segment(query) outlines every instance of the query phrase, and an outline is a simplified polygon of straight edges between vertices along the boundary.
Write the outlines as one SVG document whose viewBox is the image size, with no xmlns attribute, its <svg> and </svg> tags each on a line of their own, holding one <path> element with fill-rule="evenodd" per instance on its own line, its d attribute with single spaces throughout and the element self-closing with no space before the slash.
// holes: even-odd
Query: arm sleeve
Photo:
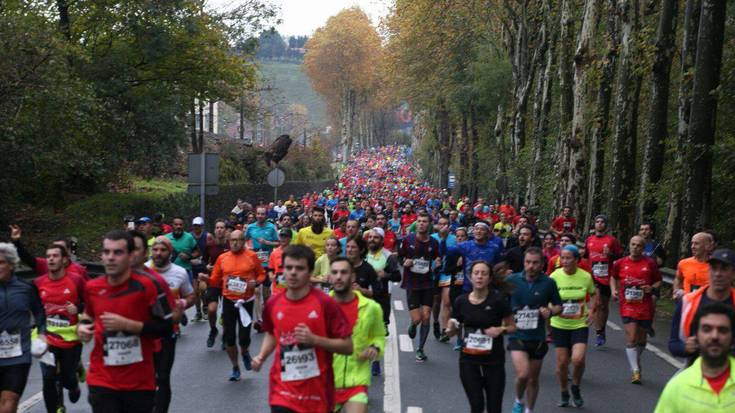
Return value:
<svg viewBox="0 0 735 413">
<path fill-rule="evenodd" d="M 681 300 L 676 303 L 676 307 L 672 317 L 668 347 L 671 354 L 677 357 L 689 357 L 685 350 L 685 343 L 679 338 L 682 307 Z"/>
<path fill-rule="evenodd" d="M 184 274 L 183 281 L 181 285 L 180 290 L 182 296 L 186 296 L 194 293 L 194 290 L 192 285 L 188 277 L 188 274 Z"/>
<path fill-rule="evenodd" d="M 380 305 L 371 303 L 370 308 L 371 308 L 370 319 L 370 340 L 369 345 L 375 346 L 379 351 L 379 356 L 384 355 L 385 339 L 385 327 L 383 323 L 383 312 Z"/>
<path fill-rule="evenodd" d="M 23 263 L 32 269 L 36 270 L 37 263 L 36 258 L 32 256 L 21 241 L 14 241 L 13 243 L 17 250 L 18 255 L 22 263 Z"/>
<path fill-rule="evenodd" d="M 264 283 L 266 279 L 266 275 L 265 270 L 257 256 L 256 255 L 253 259 L 253 263 L 255 267 L 256 281 L 259 285 L 260 284 Z"/>
<path fill-rule="evenodd" d="M 222 259 L 223 255 L 220 255 L 216 261 L 210 275 L 209 286 L 216 288 L 222 288 L 222 280 L 223 276 L 222 271 Z"/>
<path fill-rule="evenodd" d="M 161 283 L 152 278 L 151 279 L 153 286 L 148 287 L 148 297 L 151 310 L 151 319 L 144 321 L 141 335 L 157 337 L 167 337 L 173 334 L 173 322 L 171 308 L 173 297 L 167 283 Z"/>
<path fill-rule="evenodd" d="M 29 283 L 31 290 L 30 309 L 39 332 L 40 333 L 46 333 L 46 322 L 45 311 L 40 298 L 38 289 L 34 283 Z"/>
<path fill-rule="evenodd" d="M 550 279 L 554 282 L 554 287 L 552 293 L 551 299 L 551 303 L 554 305 L 560 305 L 562 304 L 562 300 L 561 300 L 558 288 L 556 285 L 556 281 L 552 278 Z"/>
<path fill-rule="evenodd" d="M 401 274 L 398 262 L 397 255 L 392 254 L 387 258 L 387 262 L 385 270 L 389 275 L 389 280 L 395 282 L 401 282 Z"/>
<path fill-rule="evenodd" d="M 462 316 L 461 309 L 461 296 L 456 298 L 452 306 L 451 318 L 455 318 L 458 322 L 463 323 L 464 321 L 463 314 Z"/>
</svg>

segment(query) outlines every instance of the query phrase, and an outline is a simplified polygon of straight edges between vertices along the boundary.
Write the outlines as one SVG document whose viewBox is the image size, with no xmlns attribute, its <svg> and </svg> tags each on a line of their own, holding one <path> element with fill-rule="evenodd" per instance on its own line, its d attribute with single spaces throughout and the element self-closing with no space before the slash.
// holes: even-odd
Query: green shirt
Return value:
<svg viewBox="0 0 735 413">
<path fill-rule="evenodd" d="M 191 257 L 192 252 L 197 248 L 197 244 L 196 240 L 192 234 L 188 232 L 183 232 L 179 238 L 175 238 L 173 233 L 170 233 L 165 236 L 171 241 L 174 249 L 173 254 L 176 258 L 174 263 L 190 271 L 192 270 L 192 266 L 190 262 L 190 259 L 185 261 L 181 259 L 178 255 L 183 252 Z"/>
<path fill-rule="evenodd" d="M 590 274 L 586 271 L 580 268 L 572 275 L 565 274 L 563 267 L 554 271 L 550 276 L 556 283 L 562 303 L 562 314 L 551 317 L 551 326 L 555 328 L 567 330 L 573 330 L 587 327 L 588 312 L 587 307 L 590 298 L 595 292 L 595 288 L 593 280 Z"/>
</svg>

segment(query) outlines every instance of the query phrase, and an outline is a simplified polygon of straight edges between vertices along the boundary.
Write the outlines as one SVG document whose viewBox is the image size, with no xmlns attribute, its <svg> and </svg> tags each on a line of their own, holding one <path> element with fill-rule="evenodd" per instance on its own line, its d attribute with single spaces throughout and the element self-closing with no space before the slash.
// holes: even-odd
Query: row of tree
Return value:
<svg viewBox="0 0 735 413">
<path fill-rule="evenodd" d="M 700 228 L 714 228 L 726 241 L 735 237 L 735 223 L 729 215 L 733 202 L 726 186 L 734 184 L 735 164 L 732 153 L 735 148 L 735 47 L 735 33 L 735 3 L 718 0 L 490 0 L 463 2 L 445 0 L 398 0 L 384 25 L 385 82 L 395 97 L 408 100 L 417 114 L 415 133 L 418 143 L 418 159 L 436 184 L 446 188 L 449 171 L 459 174 L 457 193 L 508 199 L 527 204 L 547 219 L 567 204 L 587 229 L 596 213 L 607 213 L 618 236 L 628 237 L 639 222 L 654 220 L 674 257 L 686 251 L 691 234 Z"/>
<path fill-rule="evenodd" d="M 259 59 L 266 59 L 303 61 L 303 51 L 308 38 L 307 36 L 290 36 L 285 40 L 277 30 L 271 29 L 262 32 L 258 39 L 258 49 L 255 56 Z"/>
<path fill-rule="evenodd" d="M 0 177 L 1 219 L 12 213 L 13 206 L 22 203 L 62 205 L 71 197 L 103 190 L 132 174 L 155 176 L 165 174 L 188 148 L 186 128 L 194 130 L 195 102 L 230 101 L 255 88 L 257 75 L 254 60 L 258 33 L 277 19 L 274 8 L 261 0 L 246 0 L 224 11 L 206 9 L 204 0 L 149 1 L 143 0 L 61 0 L 57 1 L 7 0 L 0 7 L 0 141 L 3 149 L 0 154 L 5 171 Z M 192 133 L 193 150 L 201 150 L 203 142 Z"/>
</svg>

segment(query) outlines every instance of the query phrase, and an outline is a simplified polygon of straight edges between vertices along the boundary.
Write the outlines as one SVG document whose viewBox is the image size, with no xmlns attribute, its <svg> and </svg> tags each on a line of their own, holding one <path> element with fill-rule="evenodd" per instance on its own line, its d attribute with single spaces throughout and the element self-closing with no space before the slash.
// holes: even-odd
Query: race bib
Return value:
<svg viewBox="0 0 735 413">
<path fill-rule="evenodd" d="M 608 264 L 606 263 L 599 262 L 594 264 L 592 268 L 593 274 L 596 277 L 604 278 L 608 277 Z"/>
<path fill-rule="evenodd" d="M 431 261 L 419 258 L 418 258 L 413 260 L 413 265 L 411 270 L 413 273 L 420 274 L 424 274 L 429 273 Z"/>
<path fill-rule="evenodd" d="M 281 378 L 284 382 L 309 379 L 320 375 L 319 365 L 318 367 L 316 352 L 313 347 L 300 349 L 295 345 L 288 349 L 283 351 L 281 358 Z"/>
<path fill-rule="evenodd" d="M 515 316 L 517 328 L 521 330 L 535 330 L 538 326 L 538 322 L 540 314 L 539 309 L 530 309 L 526 306 L 524 309 L 518 310 Z"/>
<path fill-rule="evenodd" d="M 562 304 L 562 311 L 560 315 L 563 318 L 569 318 L 573 319 L 580 318 L 582 313 L 582 303 L 569 301 Z"/>
<path fill-rule="evenodd" d="M 268 262 L 270 251 L 266 250 L 259 250 L 261 251 L 256 251 L 256 254 L 259 260 L 263 263 L 264 263 Z"/>
<path fill-rule="evenodd" d="M 635 287 L 626 287 L 624 293 L 625 301 L 631 303 L 639 303 L 643 301 L 644 296 L 644 292 L 642 289 Z"/>
<path fill-rule="evenodd" d="M 247 288 L 247 282 L 239 278 L 234 276 L 229 276 L 227 283 L 227 289 L 232 292 L 240 294 L 244 294 Z"/>
<path fill-rule="evenodd" d="M 0 335 L 0 359 L 5 359 L 18 357 L 22 355 L 21 338 L 20 333 L 10 334 L 6 331 L 3 331 Z"/>
<path fill-rule="evenodd" d="M 46 323 L 47 327 L 59 328 L 63 328 L 71 326 L 69 320 L 64 319 L 56 317 L 50 317 L 46 319 Z"/>
<path fill-rule="evenodd" d="M 103 353 L 104 355 L 104 364 L 107 366 L 123 366 L 138 363 L 143 361 L 141 342 L 139 336 L 134 335 L 128 336 L 110 336 L 105 338 Z"/>
<path fill-rule="evenodd" d="M 484 353 L 486 354 L 492 352 L 493 342 L 493 338 L 489 336 L 484 334 L 481 329 L 477 329 L 474 333 L 472 332 L 468 332 L 465 338 L 465 349 L 470 350 L 474 353 Z"/>
</svg>

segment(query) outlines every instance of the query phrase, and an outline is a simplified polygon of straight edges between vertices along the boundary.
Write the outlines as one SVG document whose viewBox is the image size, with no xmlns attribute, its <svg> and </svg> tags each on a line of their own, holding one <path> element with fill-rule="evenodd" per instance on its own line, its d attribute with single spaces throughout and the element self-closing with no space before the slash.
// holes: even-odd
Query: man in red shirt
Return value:
<svg viewBox="0 0 735 413">
<path fill-rule="evenodd" d="M 607 232 L 608 221 L 606 215 L 600 214 L 595 217 L 594 225 L 595 233 L 587 238 L 585 242 L 585 256 L 589 259 L 592 269 L 593 278 L 597 289 L 595 308 L 597 309 L 594 324 L 596 331 L 596 346 L 604 345 L 606 341 L 605 328 L 609 312 L 609 302 L 611 294 L 609 275 L 609 268 L 616 259 L 620 258 L 623 254 L 623 250 L 618 240 Z"/>
<path fill-rule="evenodd" d="M 394 232 L 390 230 L 387 224 L 387 216 L 383 213 L 381 213 L 376 216 L 376 226 L 384 230 L 384 242 L 383 247 L 392 252 L 396 252 L 397 238 Z"/>
<path fill-rule="evenodd" d="M 10 235 L 12 243 L 16 246 L 20 260 L 35 271 L 36 275 L 39 276 L 49 273 L 49 269 L 46 258 L 42 257 L 33 257 L 25 248 L 21 241 L 22 231 L 18 225 L 10 225 L 11 234 Z M 60 237 L 53 241 L 53 245 L 59 245 L 65 248 L 69 256 L 65 261 L 65 273 L 75 273 L 85 281 L 89 279 L 86 267 L 73 261 L 69 255 L 73 253 L 70 239 Z"/>
<path fill-rule="evenodd" d="M 310 281 L 315 262 L 314 252 L 306 246 L 292 245 L 283 251 L 283 268 L 287 291 L 272 297 L 264 308 L 262 329 L 266 332 L 260 352 L 252 361 L 253 370 L 259 371 L 268 357 L 275 351 L 277 356 L 272 365 L 270 375 L 269 403 L 273 412 L 332 412 L 335 404 L 335 391 L 332 367 L 332 353 L 351 354 L 353 350 L 350 325 L 344 313 L 333 299 L 320 290 L 312 288 Z"/>
<path fill-rule="evenodd" d="M 613 297 L 620 300 L 620 312 L 623 322 L 626 338 L 626 353 L 633 375 L 631 380 L 632 384 L 641 384 L 641 378 L 640 357 L 646 345 L 647 333 L 651 327 L 655 305 L 653 298 L 653 291 L 661 286 L 662 280 L 657 263 L 651 258 L 643 255 L 646 240 L 640 236 L 633 236 L 629 243 L 630 255 L 614 262 L 610 272 L 610 285 Z"/>
<path fill-rule="evenodd" d="M 350 212 L 347 206 L 347 202 L 343 197 L 339 202 L 337 209 L 333 212 L 331 222 L 334 223 L 339 223 L 340 218 L 344 217 L 345 219 L 349 219 Z"/>
<path fill-rule="evenodd" d="M 576 229 L 576 218 L 572 217 L 572 210 L 570 206 L 564 207 L 561 215 L 554 219 L 550 228 L 550 232 L 554 233 L 558 237 L 563 233 L 574 233 Z"/>
<path fill-rule="evenodd" d="M 106 274 L 86 283 L 84 296 L 85 308 L 77 328 L 77 334 L 82 341 L 87 342 L 94 338 L 95 344 L 91 354 L 88 377 L 90 405 L 95 413 L 152 411 L 156 387 L 153 354 L 156 338 L 170 336 L 173 332 L 172 314 L 165 288 L 155 277 L 147 273 L 131 270 L 132 254 L 135 247 L 133 236 L 123 231 L 112 231 L 104 236 L 102 258 Z"/>
</svg>

